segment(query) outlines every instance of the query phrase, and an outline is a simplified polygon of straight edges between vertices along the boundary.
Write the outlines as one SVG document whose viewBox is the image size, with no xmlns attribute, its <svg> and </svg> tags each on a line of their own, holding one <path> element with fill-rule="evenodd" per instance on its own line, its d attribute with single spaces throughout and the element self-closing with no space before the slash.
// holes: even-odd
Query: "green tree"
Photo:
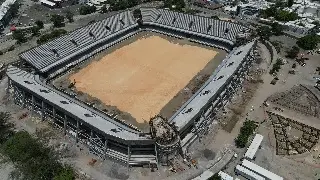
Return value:
<svg viewBox="0 0 320 180">
<path fill-rule="evenodd" d="M 288 0 L 287 5 L 288 7 L 292 7 L 292 6 L 294 2 L 294 0 Z"/>
<path fill-rule="evenodd" d="M 277 11 L 276 7 L 271 6 L 271 7 L 261 11 L 261 14 L 260 14 L 263 18 L 274 17 L 277 12 Z"/>
<path fill-rule="evenodd" d="M 272 69 L 270 69 L 269 74 L 273 74 L 277 72 L 279 72 L 280 68 L 281 70 L 281 65 L 283 65 L 283 62 L 281 58 L 278 58 L 276 61 L 276 63 L 274 63 Z"/>
<path fill-rule="evenodd" d="M 70 10 L 66 11 L 66 20 L 67 18 L 70 23 L 74 21 L 73 16 L 74 18 L 74 14 L 70 11 L 68 11 Z"/>
<path fill-rule="evenodd" d="M 272 33 L 271 29 L 267 26 L 262 26 L 258 27 L 256 31 L 257 31 L 257 35 L 261 37 L 261 39 L 265 40 L 269 40 L 269 39 L 272 34 Z"/>
<path fill-rule="evenodd" d="M 11 5 L 8 13 L 9 13 L 12 18 L 15 18 L 18 14 L 19 10 L 21 3 L 20 5 L 19 1 L 17 1 Z"/>
<path fill-rule="evenodd" d="M 208 179 L 209 180 L 222 180 L 220 176 L 219 177 L 218 173 L 215 174 Z"/>
<path fill-rule="evenodd" d="M 40 32 L 39 30 L 41 29 L 37 26 L 33 26 L 31 29 L 32 36 L 37 36 L 41 33 Z"/>
<path fill-rule="evenodd" d="M 219 20 L 219 17 L 216 15 L 210 17 L 213 19 L 215 19 Z"/>
<path fill-rule="evenodd" d="M 50 17 L 52 18 L 50 19 L 53 23 L 54 27 L 63 27 L 64 25 L 64 17 L 60 15 L 54 14 Z"/>
<path fill-rule="evenodd" d="M 65 166 L 53 179 L 54 180 L 74 180 L 75 178 L 75 174 L 73 169 L 69 166 Z"/>
<path fill-rule="evenodd" d="M 2 144 L 10 138 L 13 134 L 13 130 L 14 126 L 13 124 L 9 122 L 9 120 L 11 117 L 11 115 L 9 113 L 5 112 L 0 112 L 0 144 Z"/>
<path fill-rule="evenodd" d="M 320 22 L 316 20 L 311 23 L 317 26 L 320 26 Z"/>
<path fill-rule="evenodd" d="M 12 179 L 37 180 L 43 179 L 46 180 L 52 179 L 55 180 L 75 180 L 75 173 L 73 169 L 69 166 L 64 165 L 59 162 L 58 154 L 51 148 L 43 144 L 41 140 L 32 136 L 24 131 L 15 132 L 13 124 L 8 121 L 11 117 L 9 113 L 4 112 L 0 112 L 0 142 L 1 154 L 10 160 L 15 165 L 15 170 L 10 174 Z"/>
<path fill-rule="evenodd" d="M 141 11 L 140 9 L 135 9 L 133 12 L 133 16 L 138 19 L 138 18 L 142 18 Z"/>
<path fill-rule="evenodd" d="M 290 12 L 282 9 L 275 6 L 271 6 L 271 7 L 261 11 L 260 16 L 264 18 L 274 17 L 276 21 L 282 21 L 286 22 L 289 21 L 293 21 L 299 19 L 299 17 L 297 13 L 295 12 Z"/>
<path fill-rule="evenodd" d="M 271 25 L 271 29 L 274 35 L 278 36 L 283 34 L 283 28 L 284 30 L 283 26 L 276 22 L 275 22 Z"/>
<path fill-rule="evenodd" d="M 101 13 L 103 14 L 108 12 L 108 10 L 106 6 L 106 4 L 105 4 L 101 7 L 100 12 Z"/>
<path fill-rule="evenodd" d="M 297 20 L 299 18 L 298 14 L 294 12 L 290 12 L 285 10 L 278 10 L 274 17 L 275 19 L 279 21 L 283 21 L 285 22 Z"/>
<path fill-rule="evenodd" d="M 283 8 L 287 6 L 287 3 L 285 1 L 281 0 L 276 0 L 274 6 L 276 8 Z"/>
<path fill-rule="evenodd" d="M 95 6 L 83 5 L 85 6 L 81 6 L 79 10 L 80 15 L 85 15 L 90 14 L 96 12 L 96 7 Z"/>
<path fill-rule="evenodd" d="M 287 57 L 288 57 L 293 59 L 297 57 L 300 51 L 299 47 L 295 46 L 293 46 L 287 53 Z"/>
<path fill-rule="evenodd" d="M 43 21 L 38 20 L 34 23 L 41 29 L 45 26 L 44 25 Z"/>
<path fill-rule="evenodd" d="M 271 43 L 275 48 L 278 54 L 279 52 L 280 54 L 280 52 L 283 47 L 283 45 L 281 41 L 271 41 Z"/>
<path fill-rule="evenodd" d="M 307 35 L 298 39 L 297 44 L 300 48 L 307 50 L 311 50 L 317 48 L 317 46 L 320 41 L 320 39 L 318 35 L 314 34 L 310 34 L 308 35 Z"/>
<path fill-rule="evenodd" d="M 17 40 L 18 45 L 19 44 L 27 42 L 27 40 L 25 32 L 22 30 L 17 30 L 15 31 L 14 31 L 12 35 L 15 40 Z"/>
<path fill-rule="evenodd" d="M 257 127 L 254 121 L 248 120 L 250 121 L 245 121 L 243 125 L 240 129 L 240 133 L 236 139 L 235 138 L 235 143 L 238 148 L 244 148 L 246 145 L 250 136 L 251 135 L 255 132 L 254 131 L 256 128 Z"/>
</svg>

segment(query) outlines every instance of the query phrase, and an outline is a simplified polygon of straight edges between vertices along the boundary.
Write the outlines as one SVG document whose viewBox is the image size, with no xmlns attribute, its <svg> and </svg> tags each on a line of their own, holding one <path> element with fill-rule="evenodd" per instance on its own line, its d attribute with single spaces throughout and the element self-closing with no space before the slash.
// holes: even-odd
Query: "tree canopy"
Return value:
<svg viewBox="0 0 320 180">
<path fill-rule="evenodd" d="M 101 7 L 100 12 L 101 13 L 103 14 L 108 12 L 108 10 L 106 6 L 106 4 L 105 4 Z"/>
<path fill-rule="evenodd" d="M 299 38 L 298 42 L 297 40 L 297 45 L 301 48 L 307 50 L 311 50 L 317 48 L 318 44 L 320 41 L 320 37 L 318 35 L 314 34 L 311 34 L 307 35 L 303 37 Z"/>
<path fill-rule="evenodd" d="M 292 21 L 299 19 L 299 18 L 298 14 L 294 12 L 290 12 L 276 7 L 274 6 L 271 7 L 261 11 L 261 16 L 264 18 L 274 17 L 276 21 L 281 21 L 285 22 Z"/>
<path fill-rule="evenodd" d="M 80 15 L 85 15 L 90 14 L 96 12 L 96 6 L 83 5 L 85 6 L 81 6 L 79 11 Z"/>
<path fill-rule="evenodd" d="M 209 180 L 222 180 L 220 176 L 219 177 L 218 173 L 215 174 L 208 179 Z"/>
<path fill-rule="evenodd" d="M 294 2 L 294 0 L 288 0 L 287 3 L 288 8 L 289 7 L 293 7 L 292 6 Z"/>
<path fill-rule="evenodd" d="M 75 173 L 71 167 L 64 165 L 59 162 L 58 154 L 54 150 L 49 147 L 45 146 L 40 140 L 32 136 L 24 131 L 15 132 L 13 129 L 13 124 L 9 122 L 10 114 L 4 112 L 0 112 L 0 143 L 1 153 L 11 161 L 15 165 L 15 170 L 11 173 L 12 179 L 37 180 L 43 179 L 66 180 L 75 180 Z"/>
<path fill-rule="evenodd" d="M 39 30 L 41 29 L 37 26 L 33 26 L 32 28 L 31 26 L 31 30 L 32 36 L 37 36 L 41 33 L 40 32 Z"/>
<path fill-rule="evenodd" d="M 17 40 L 18 45 L 19 44 L 27 42 L 27 40 L 26 33 L 22 30 L 17 30 L 15 31 L 14 31 L 12 35 L 15 40 Z"/>
<path fill-rule="evenodd" d="M 292 59 L 296 58 L 298 55 L 300 51 L 299 47 L 295 46 L 293 46 L 287 53 L 287 57 L 291 58 Z"/>
<path fill-rule="evenodd" d="M 113 11 L 123 10 L 129 8 L 133 7 L 141 3 L 141 0 L 110 0 L 106 1 L 108 2 L 110 6 L 110 10 Z"/>
<path fill-rule="evenodd" d="M 9 113 L 5 112 L 0 112 L 0 144 L 2 144 L 9 139 L 9 137 L 13 135 L 13 129 L 14 125 L 13 124 L 9 122 L 9 120 L 11 117 L 11 115 Z"/>
<path fill-rule="evenodd" d="M 63 27 L 64 25 L 64 16 L 59 15 L 55 14 L 54 13 L 51 17 L 51 19 L 50 19 L 53 23 L 54 27 Z"/>
<path fill-rule="evenodd" d="M 283 34 L 283 30 L 284 30 L 283 26 L 276 22 L 274 22 L 271 26 L 272 33 L 277 36 L 282 35 Z"/>
<path fill-rule="evenodd" d="M 66 12 L 66 20 L 67 18 L 70 23 L 74 21 L 73 16 L 75 15 L 69 10 L 67 11 Z"/>
<path fill-rule="evenodd" d="M 244 148 L 246 145 L 250 136 L 251 135 L 252 135 L 257 126 L 256 125 L 254 121 L 248 120 L 250 121 L 245 121 L 243 125 L 240 129 L 240 133 L 236 139 L 235 140 L 236 146 L 240 148 Z"/>
<path fill-rule="evenodd" d="M 269 39 L 272 34 L 271 28 L 267 26 L 261 26 L 259 27 L 258 27 L 256 31 L 257 31 L 257 35 L 261 37 L 261 39 L 265 40 L 269 40 Z"/>
<path fill-rule="evenodd" d="M 16 2 L 12 4 L 8 12 L 12 18 L 15 18 L 17 15 L 19 11 L 20 5 L 22 5 L 18 2 L 20 1 L 16 1 Z"/>
<path fill-rule="evenodd" d="M 34 23 L 41 29 L 45 26 L 44 25 L 43 21 L 38 20 Z"/>
<path fill-rule="evenodd" d="M 275 63 L 274 63 L 272 68 L 269 72 L 269 74 L 273 74 L 279 72 L 279 69 L 280 71 L 282 64 L 283 66 L 283 60 L 280 58 L 278 58 Z"/>
</svg>

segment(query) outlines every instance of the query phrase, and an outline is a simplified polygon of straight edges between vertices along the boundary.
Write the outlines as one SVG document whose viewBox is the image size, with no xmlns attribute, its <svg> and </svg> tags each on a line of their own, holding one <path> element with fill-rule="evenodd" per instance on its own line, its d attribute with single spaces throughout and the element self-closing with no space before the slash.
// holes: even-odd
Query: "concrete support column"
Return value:
<svg viewBox="0 0 320 180">
<path fill-rule="evenodd" d="M 107 153 L 108 143 L 108 139 L 106 139 L 104 145 L 104 149 L 103 154 L 104 152 L 104 159 L 108 158 L 107 157 Z"/>
<path fill-rule="evenodd" d="M 235 87 L 234 83 L 231 84 L 231 88 L 233 92 L 234 93 L 235 93 L 235 89 L 234 85 Z"/>
<path fill-rule="evenodd" d="M 14 104 L 17 104 L 17 99 L 16 92 L 16 88 L 17 87 L 13 86 L 13 98 Z"/>
<path fill-rule="evenodd" d="M 10 93 L 11 81 L 8 77 L 8 83 L 6 91 L 7 95 L 8 94 Z"/>
<path fill-rule="evenodd" d="M 53 112 L 52 115 L 54 119 L 55 117 L 56 111 L 54 106 L 52 112 Z"/>
<path fill-rule="evenodd" d="M 89 142 L 89 153 L 91 153 L 92 140 L 93 136 L 93 132 L 91 129 L 90 133 Z"/>
<path fill-rule="evenodd" d="M 214 110 L 214 106 L 212 102 L 211 107 L 212 107 L 211 110 L 211 118 L 213 115 L 214 112 L 215 114 Z"/>
<path fill-rule="evenodd" d="M 92 129 L 90 132 L 89 142 L 90 146 L 92 143 L 93 133 Z"/>
<path fill-rule="evenodd" d="M 227 98 L 231 98 L 231 97 L 233 93 L 233 91 L 232 86 L 230 86 L 227 91 L 228 91 L 228 95 L 229 97 Z"/>
<path fill-rule="evenodd" d="M 128 147 L 128 153 L 127 166 L 129 171 L 129 168 L 130 164 L 128 163 L 130 163 L 131 149 L 130 144 Z"/>
<path fill-rule="evenodd" d="M 206 119 L 205 115 L 205 111 L 203 110 L 201 114 L 201 117 L 205 120 Z"/>
<path fill-rule="evenodd" d="M 158 157 L 158 154 L 156 145 L 154 146 L 155 148 L 156 159 L 157 165 L 157 169 L 159 165 Z"/>
<path fill-rule="evenodd" d="M 79 120 L 77 120 L 76 129 L 76 143 L 78 143 L 78 139 L 79 127 Z"/>
<path fill-rule="evenodd" d="M 196 121 L 195 120 L 193 121 L 194 125 L 195 133 L 198 137 L 200 143 L 201 142 L 201 138 L 199 134 L 198 129 L 196 125 Z"/>
<path fill-rule="evenodd" d="M 45 116 L 45 109 L 44 105 L 45 107 L 44 102 L 43 100 L 41 106 L 42 106 L 41 111 L 41 116 L 42 122 L 44 120 Z"/>
<path fill-rule="evenodd" d="M 25 98 L 25 91 L 22 91 L 22 108 L 25 108 L 26 101 Z"/>
<path fill-rule="evenodd" d="M 67 131 L 67 115 L 65 113 L 64 120 L 64 135 L 66 135 Z"/>
<path fill-rule="evenodd" d="M 34 113 L 35 100 L 33 94 L 32 96 L 32 101 L 31 105 L 32 109 L 32 113 Z"/>
<path fill-rule="evenodd" d="M 223 100 L 221 95 L 219 95 L 219 104 L 223 106 Z"/>
</svg>

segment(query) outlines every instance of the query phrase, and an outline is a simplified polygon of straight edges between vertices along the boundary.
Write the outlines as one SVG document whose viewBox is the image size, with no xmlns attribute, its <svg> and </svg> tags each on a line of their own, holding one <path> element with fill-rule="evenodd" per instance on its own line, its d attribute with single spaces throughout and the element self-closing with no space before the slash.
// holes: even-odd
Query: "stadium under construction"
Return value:
<svg viewBox="0 0 320 180">
<path fill-rule="evenodd" d="M 217 112 L 226 105 L 236 91 L 240 88 L 246 74 L 255 58 L 256 39 L 251 40 L 236 47 L 237 34 L 248 33 L 249 29 L 239 24 L 161 9 L 149 8 L 141 8 L 141 18 L 134 17 L 132 12 L 128 11 L 121 12 L 105 19 L 75 30 L 50 42 L 46 43 L 20 54 L 21 61 L 7 68 L 7 75 L 9 80 L 7 92 L 11 94 L 16 104 L 39 114 L 43 120 L 50 120 L 67 134 L 75 138 L 77 142 L 87 144 L 91 152 L 102 158 L 112 158 L 127 164 L 128 166 L 150 164 L 154 165 L 165 164 L 172 154 L 180 153 L 182 157 L 188 146 L 196 139 L 201 137 L 210 127 Z M 112 46 L 133 36 L 142 31 L 151 31 L 178 38 L 185 38 L 193 42 L 225 50 L 229 54 L 199 90 L 169 119 L 165 119 L 160 116 L 153 117 L 150 121 L 150 132 L 146 133 L 129 124 L 95 108 L 93 104 L 88 104 L 78 99 L 76 95 L 66 93 L 49 85 L 50 80 L 66 72 L 95 55 Z"/>
</svg>

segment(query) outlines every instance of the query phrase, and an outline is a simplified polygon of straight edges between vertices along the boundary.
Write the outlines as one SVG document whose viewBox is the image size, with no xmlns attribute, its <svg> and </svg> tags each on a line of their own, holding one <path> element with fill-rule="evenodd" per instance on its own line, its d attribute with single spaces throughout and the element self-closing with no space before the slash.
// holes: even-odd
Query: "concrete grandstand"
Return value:
<svg viewBox="0 0 320 180">
<path fill-rule="evenodd" d="M 91 152 L 103 158 L 112 158 L 128 165 L 137 165 L 150 164 L 157 165 L 162 162 L 158 157 L 169 152 L 184 154 L 187 148 L 196 138 L 200 138 L 208 129 L 217 111 L 224 107 L 241 84 L 254 59 L 255 40 L 234 48 L 237 34 L 248 32 L 249 28 L 234 23 L 160 9 L 148 8 L 141 8 L 142 23 L 138 23 L 131 11 L 124 11 L 98 22 L 93 23 L 69 33 L 52 41 L 34 48 L 21 54 L 21 61 L 8 67 L 7 74 L 9 78 L 8 93 L 13 95 L 15 103 L 41 115 L 43 120 L 50 119 L 67 134 L 89 146 Z M 173 151 L 163 150 L 152 134 L 142 132 L 132 125 L 117 119 L 96 108 L 92 105 L 84 103 L 74 95 L 66 93 L 62 90 L 50 86 L 50 80 L 64 73 L 98 53 L 142 31 L 151 31 L 179 38 L 186 38 L 190 41 L 226 50 L 229 54 L 214 72 L 210 78 L 169 120 L 165 121 L 169 126 L 161 125 L 162 128 L 169 127 L 171 133 L 179 135 L 171 142 Z M 163 120 L 159 119 L 154 124 L 161 124 Z M 157 125 L 152 132 L 157 132 Z M 166 145 L 167 150 L 172 147 Z"/>
</svg>

